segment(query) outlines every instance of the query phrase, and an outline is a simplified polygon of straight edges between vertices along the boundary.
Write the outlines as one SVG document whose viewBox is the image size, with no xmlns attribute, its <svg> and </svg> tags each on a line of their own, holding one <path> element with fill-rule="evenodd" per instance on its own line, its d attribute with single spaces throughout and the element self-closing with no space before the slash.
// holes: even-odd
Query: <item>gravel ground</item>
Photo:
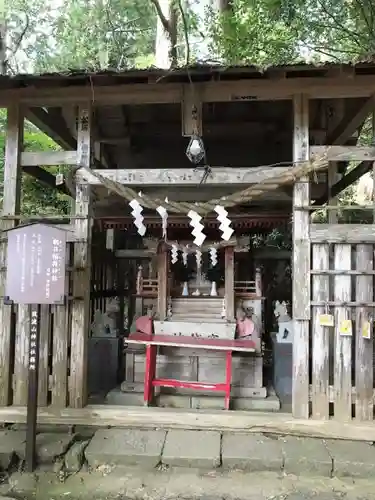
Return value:
<svg viewBox="0 0 375 500">
<path fill-rule="evenodd" d="M 191 469 L 168 469 L 144 471 L 130 468 L 112 468 L 108 467 L 92 472 L 82 472 L 64 479 L 51 472 L 42 472 L 35 476 L 17 474 L 11 477 L 8 485 L 2 485 L 0 489 L 0 500 L 2 495 L 22 500 L 192 500 L 312 500 L 375 500 L 375 477 L 370 480 L 361 480 L 315 477 L 300 477 L 271 473 L 245 473 L 238 471 L 227 472 L 219 471 L 202 471 Z"/>
</svg>

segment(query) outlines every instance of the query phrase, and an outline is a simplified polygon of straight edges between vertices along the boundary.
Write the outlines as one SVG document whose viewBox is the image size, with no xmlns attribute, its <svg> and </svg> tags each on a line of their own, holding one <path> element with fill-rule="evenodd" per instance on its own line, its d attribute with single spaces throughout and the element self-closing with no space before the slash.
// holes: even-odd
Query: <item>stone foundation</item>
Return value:
<svg viewBox="0 0 375 500">
<path fill-rule="evenodd" d="M 90 438 L 82 439 L 79 432 L 66 433 L 61 425 L 62 431 L 39 433 L 37 437 L 37 452 L 39 465 L 43 465 L 43 470 L 53 470 L 62 481 L 68 476 L 77 472 L 84 466 L 90 470 L 132 465 L 140 467 L 144 470 L 151 470 L 157 467 L 191 467 L 209 470 L 215 469 L 230 470 L 236 469 L 255 473 L 270 471 L 288 474 L 333 477 L 372 478 L 375 471 L 375 448 L 371 443 L 316 439 L 287 436 L 272 436 L 259 433 L 236 433 L 213 431 L 179 430 L 150 430 L 113 428 L 109 429 L 101 428 Z M 9 479 L 9 485 L 21 490 L 22 475 L 21 475 L 25 446 L 25 430 L 8 430 L 0 431 L 0 455 L 2 471 Z"/>
</svg>

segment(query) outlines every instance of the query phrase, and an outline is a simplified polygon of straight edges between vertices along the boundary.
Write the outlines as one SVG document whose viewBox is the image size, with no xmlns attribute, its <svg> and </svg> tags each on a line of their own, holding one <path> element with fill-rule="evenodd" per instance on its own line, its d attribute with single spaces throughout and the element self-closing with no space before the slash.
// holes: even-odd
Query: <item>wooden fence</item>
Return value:
<svg viewBox="0 0 375 500">
<path fill-rule="evenodd" d="M 373 360 L 374 306 L 374 245 L 375 225 L 362 226 L 362 236 L 355 235 L 355 224 L 351 234 L 349 225 L 342 224 L 331 227 L 331 236 L 329 236 L 329 225 L 325 234 L 320 236 L 319 225 L 315 225 L 314 236 L 311 245 L 311 306 L 309 358 L 310 363 L 309 384 L 310 413 L 313 418 L 324 419 L 331 417 L 344 421 L 354 418 L 362 420 L 374 420 L 374 364 Z M 347 231 L 347 237 L 338 235 L 336 226 L 342 226 L 342 231 Z M 366 240 L 365 231 L 369 235 Z"/>
<path fill-rule="evenodd" d="M 51 405 L 57 408 L 63 408 L 74 404 L 69 396 L 72 389 L 70 381 L 71 370 L 74 370 L 75 361 L 72 357 L 73 348 L 72 339 L 72 311 L 74 300 L 83 300 L 79 297 L 74 297 L 73 288 L 73 247 L 74 243 L 68 243 L 67 260 L 66 264 L 67 298 L 65 305 L 41 305 L 40 365 L 39 372 L 38 405 L 42 407 Z M 28 376 L 28 355 L 30 319 L 30 307 L 22 305 L 7 306 L 12 312 L 12 317 L 10 333 L 6 339 L 7 345 L 2 347 L 2 351 L 10 354 L 0 367 L 1 405 L 13 405 L 22 406 L 27 404 Z M 100 236 L 95 246 L 92 257 L 91 310 L 99 309 L 105 311 L 108 298 L 105 291 L 114 286 L 114 270 L 106 258 Z M 9 385 L 4 383 L 8 377 Z"/>
</svg>

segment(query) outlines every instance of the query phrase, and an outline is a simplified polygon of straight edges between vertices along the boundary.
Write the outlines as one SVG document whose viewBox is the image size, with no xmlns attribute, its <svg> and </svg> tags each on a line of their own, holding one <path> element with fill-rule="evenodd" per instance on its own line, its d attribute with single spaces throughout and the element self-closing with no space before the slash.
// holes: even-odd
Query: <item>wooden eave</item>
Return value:
<svg viewBox="0 0 375 500">
<path fill-rule="evenodd" d="M 230 213 L 229 217 L 232 222 L 233 229 L 253 229 L 257 228 L 268 229 L 285 226 L 290 222 L 291 218 L 290 213 L 263 212 L 247 214 Z M 128 216 L 120 217 L 115 217 L 106 217 L 96 218 L 95 222 L 98 227 L 102 229 L 134 229 L 134 219 Z M 181 228 L 191 229 L 189 225 L 189 219 L 185 216 L 170 215 L 168 218 L 168 228 Z M 148 229 L 161 228 L 161 217 L 145 214 L 144 222 Z M 220 224 L 214 214 L 204 217 L 203 222 L 206 228 L 217 229 Z"/>
</svg>

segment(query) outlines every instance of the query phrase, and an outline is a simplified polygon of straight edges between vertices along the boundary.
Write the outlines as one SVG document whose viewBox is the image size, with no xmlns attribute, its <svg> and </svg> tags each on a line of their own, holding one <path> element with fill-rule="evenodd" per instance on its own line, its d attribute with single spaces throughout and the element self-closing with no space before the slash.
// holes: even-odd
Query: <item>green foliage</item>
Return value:
<svg viewBox="0 0 375 500">
<path fill-rule="evenodd" d="M 231 0 L 229 9 L 219 12 L 211 6 L 206 8 L 202 20 L 202 12 L 197 12 L 198 0 L 170 0 L 176 3 L 179 12 L 177 46 L 178 59 L 181 65 L 186 61 L 186 37 L 189 41 L 189 62 L 199 61 L 198 41 L 204 39 L 210 50 L 210 59 L 227 64 L 253 64 L 261 68 L 279 64 L 291 64 L 304 59 L 316 62 L 326 60 L 346 62 L 366 58 L 373 59 L 375 51 L 375 1 L 368 0 Z M 53 0 L 6 0 L 7 37 L 9 70 L 14 73 L 23 70 L 39 72 L 67 71 L 73 69 L 97 70 L 111 68 L 119 70 L 131 67 L 145 68 L 153 64 L 157 17 L 153 2 L 149 0 Z M 67 200 L 52 190 L 40 185 L 29 177 L 23 176 L 23 205 L 26 213 L 63 212 L 67 210 Z M 27 125 L 25 129 L 26 150 L 47 150 L 57 147 L 33 126 Z M 287 234 L 282 236 L 286 240 L 280 241 L 280 233 L 276 232 L 267 238 L 271 246 L 289 245 Z M 353 204 L 354 187 L 350 187 L 340 195 L 340 204 Z M 360 144 L 369 144 L 371 140 L 371 123 L 363 127 Z M 0 179 L 2 188 L 4 136 L 0 134 Z M 342 218 L 355 217 L 354 212 L 342 211 Z M 319 212 L 314 216 L 322 221 L 326 219 L 327 213 Z M 4 118 L 0 113 L 0 130 L 4 128 Z M 184 7 L 185 16 L 181 16 L 180 8 Z"/>
<path fill-rule="evenodd" d="M 107 68 L 121 69 L 135 66 L 138 57 L 149 57 L 153 51 L 156 27 L 156 16 L 151 2 L 142 0 L 66 0 L 62 1 L 24 0 L 8 0 L 6 15 L 8 38 L 8 52 L 9 68 L 11 72 L 31 71 L 40 72 L 67 71 L 73 69 L 97 70 Z"/>
<path fill-rule="evenodd" d="M 57 190 L 41 183 L 34 178 L 28 175 L 22 175 L 21 210 L 22 215 L 56 215 L 68 213 L 69 205 L 69 198 L 57 192 Z M 31 151 L 35 152 L 40 151 L 57 150 L 58 146 L 53 141 L 40 131 L 31 131 L 25 126 L 24 141 L 24 145 L 25 151 Z M 0 200 L 2 205 L 3 194 L 4 174 L 4 160 L 5 136 L 4 127 L 1 127 L 0 138 Z M 48 170 L 52 173 L 58 173 L 58 167 L 49 167 Z M 4 119 L 2 113 L 0 118 Z"/>
<path fill-rule="evenodd" d="M 277 15 L 273 9 L 267 6 L 267 0 L 264 2 L 260 1 L 234 0 L 232 10 L 227 13 L 216 13 L 211 8 L 207 10 L 207 22 L 211 31 L 213 52 L 219 53 L 226 62 L 232 64 L 253 64 L 260 67 L 266 67 L 273 64 L 286 64 L 298 59 L 299 55 L 296 35 L 282 16 Z"/>
</svg>

